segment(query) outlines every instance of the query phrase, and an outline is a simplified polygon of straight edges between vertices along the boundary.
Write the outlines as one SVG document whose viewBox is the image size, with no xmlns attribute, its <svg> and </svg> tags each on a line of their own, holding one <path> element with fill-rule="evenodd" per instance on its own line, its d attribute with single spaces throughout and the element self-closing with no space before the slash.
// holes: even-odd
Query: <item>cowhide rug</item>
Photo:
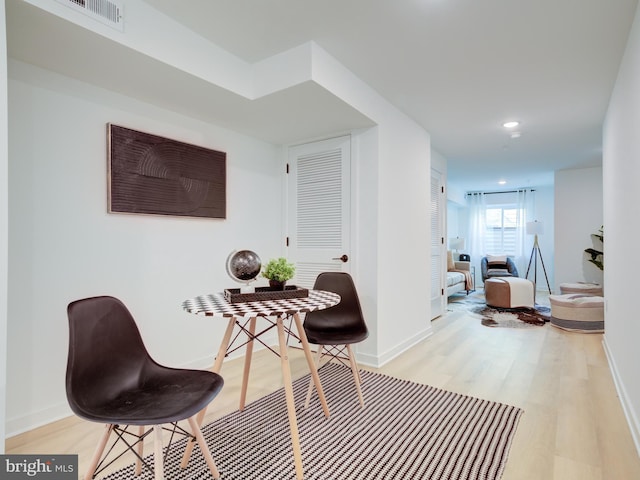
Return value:
<svg viewBox="0 0 640 480">
<path fill-rule="evenodd" d="M 520 328 L 529 328 L 546 325 L 544 324 L 550 320 L 550 307 L 537 304 L 534 309 L 526 308 L 509 309 L 492 307 L 487 305 L 484 300 L 484 295 L 476 293 L 476 294 L 463 297 L 459 296 L 451 299 L 448 305 L 451 310 L 456 311 L 463 310 L 475 316 L 480 317 L 482 325 L 489 327 Z"/>
</svg>

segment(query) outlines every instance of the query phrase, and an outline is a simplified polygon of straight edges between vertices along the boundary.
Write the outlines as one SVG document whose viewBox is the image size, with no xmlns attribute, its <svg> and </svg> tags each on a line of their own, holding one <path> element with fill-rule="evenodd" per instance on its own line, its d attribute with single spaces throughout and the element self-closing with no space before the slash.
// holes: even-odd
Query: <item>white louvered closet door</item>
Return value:
<svg viewBox="0 0 640 480">
<path fill-rule="evenodd" d="M 431 174 L 431 319 L 436 318 L 444 313 L 445 296 L 444 289 L 446 289 L 445 280 L 445 254 L 446 254 L 444 242 L 444 197 L 442 177 L 441 173 L 432 169 Z"/>
<path fill-rule="evenodd" d="M 291 147 L 288 158 L 288 223 L 289 257 L 296 265 L 296 275 L 294 279 L 296 285 L 311 288 L 318 274 L 325 271 L 349 271 L 351 253 L 350 248 L 350 137 L 340 137 L 319 142 Z"/>
</svg>

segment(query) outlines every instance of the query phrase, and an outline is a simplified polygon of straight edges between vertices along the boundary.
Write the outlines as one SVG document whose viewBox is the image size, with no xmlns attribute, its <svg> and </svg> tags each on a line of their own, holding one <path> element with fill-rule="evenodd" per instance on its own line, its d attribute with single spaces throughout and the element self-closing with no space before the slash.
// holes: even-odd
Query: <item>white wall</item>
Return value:
<svg viewBox="0 0 640 480">
<path fill-rule="evenodd" d="M 455 203 L 459 205 L 466 205 L 466 196 L 465 198 L 466 193 L 462 190 L 447 184 L 446 194 L 447 192 L 447 200 L 451 202 Z"/>
<path fill-rule="evenodd" d="M 468 210 L 466 202 L 466 193 L 462 190 L 446 185 L 447 209 L 447 228 L 446 235 L 447 249 L 449 249 L 449 241 L 453 238 L 457 237 L 466 239 L 468 228 Z M 468 253 L 461 250 L 460 253 Z"/>
<path fill-rule="evenodd" d="M 364 313 L 377 331 L 374 337 L 367 340 L 358 350 L 361 361 L 374 365 L 382 365 L 431 333 L 430 308 L 424 301 L 425 292 L 430 292 L 430 252 L 425 246 L 430 244 L 430 138 L 427 132 L 385 100 L 317 45 L 312 44 L 314 80 L 375 122 L 379 127 L 352 136 L 362 154 L 356 161 L 358 171 L 366 176 L 367 182 L 360 180 L 357 187 L 356 208 L 375 218 L 375 232 L 366 229 L 374 235 L 358 234 L 355 247 L 360 253 L 356 282 L 363 281 L 367 288 L 363 293 L 367 302 L 363 307 Z M 364 257 L 366 251 L 372 257 Z"/>
<path fill-rule="evenodd" d="M 4 0 L 0 0 L 0 143 L 1 147 L 0 152 L 0 454 L 5 453 L 5 441 L 6 394 L 7 386 L 6 373 L 7 359 L 6 355 L 7 341 L 7 314 L 8 250 L 8 141 L 7 100 L 6 49 L 5 4 Z"/>
<path fill-rule="evenodd" d="M 431 333 L 431 313 L 425 297 L 431 290 L 430 226 L 430 148 L 428 135 L 407 119 L 385 120 L 387 135 L 381 135 L 381 162 L 380 177 L 385 181 L 380 183 L 378 236 L 379 290 L 378 305 L 380 346 L 379 357 L 382 363 L 391 359 Z M 393 119 L 390 111 L 388 118 Z"/>
<path fill-rule="evenodd" d="M 602 178 L 603 172 L 601 167 L 587 168 L 555 171 L 555 224 L 556 228 L 555 243 L 555 261 L 556 283 L 555 290 L 559 292 L 559 284 L 569 282 L 593 282 L 602 284 L 603 280 L 602 272 L 594 265 L 588 262 L 588 256 L 584 253 L 584 249 L 595 246 L 591 238 L 591 233 L 596 233 L 603 224 L 603 189 Z"/>
<path fill-rule="evenodd" d="M 605 292 L 605 343 L 616 385 L 640 455 L 640 378 L 637 373 L 640 362 L 640 350 L 638 344 L 640 337 L 640 323 L 634 298 L 638 295 L 637 274 L 640 269 L 640 258 L 629 245 L 640 236 L 640 204 L 638 194 L 640 179 L 640 140 L 637 129 L 640 124 L 640 12 L 637 11 L 609 106 L 603 130 L 603 177 L 605 242 L 604 246 L 605 262 L 604 278 Z"/>
<path fill-rule="evenodd" d="M 9 352 L 7 430 L 10 435 L 69 413 L 64 393 L 67 331 L 66 306 L 70 301 L 89 295 L 112 294 L 123 299 L 138 319 L 147 346 L 160 362 L 176 365 L 206 366 L 212 362 L 213 348 L 222 333 L 220 322 L 188 315 L 179 308 L 183 299 L 229 285 L 223 263 L 231 249 L 251 248 L 265 258 L 284 253 L 282 238 L 282 146 L 275 146 L 15 61 L 10 63 L 10 92 L 9 233 Z M 376 127 L 352 133 L 356 176 L 354 187 L 356 279 L 372 334 L 359 351 L 364 362 L 379 366 L 431 333 L 429 305 L 422 300 L 430 288 L 429 228 L 430 136 L 312 42 L 305 49 L 312 80 L 378 123 Z M 106 122 L 110 122 L 228 152 L 228 220 L 211 220 L 106 214 Z M 180 37 L 159 30 L 148 31 L 146 38 L 133 29 L 155 24 L 140 17 L 137 8 L 128 19 L 133 23 L 124 38 L 128 46 L 167 61 L 182 47 L 206 47 L 190 36 L 180 47 Z M 233 83 L 234 74 L 246 69 L 215 50 L 207 62 L 207 72 L 198 71 L 198 55 L 188 55 L 180 59 L 180 68 L 215 81 Z M 153 37 L 173 38 L 170 51 L 154 48 Z M 230 72 L 223 80 L 210 79 L 229 66 Z M 33 0 L 35 4 L 57 11 L 51 3 Z M 239 82 L 237 92 L 247 88 L 246 82 Z M 59 11 L 65 17 L 69 9 Z"/>
<path fill-rule="evenodd" d="M 449 243 L 451 239 L 457 237 L 464 238 L 464 236 L 461 232 L 460 226 L 462 223 L 460 216 L 461 210 L 466 208 L 457 203 L 448 200 L 447 205 L 447 231 L 446 235 L 447 249 L 451 249 Z"/>
<path fill-rule="evenodd" d="M 378 269 L 377 255 L 378 247 L 378 210 L 377 203 L 379 178 L 378 165 L 378 128 L 373 128 L 356 132 L 352 136 L 352 222 L 353 228 L 351 233 L 353 260 L 351 273 L 357 285 L 360 302 L 369 328 L 370 336 L 366 341 L 356 346 L 357 354 L 359 361 L 372 365 L 378 364 L 378 348 L 380 340 L 377 326 L 378 322 L 377 301 L 379 294 L 379 287 L 376 273 Z"/>
<path fill-rule="evenodd" d="M 544 269 L 543 268 L 540 260 L 538 260 L 537 273 L 537 281 L 536 288 L 540 291 L 548 291 L 548 287 L 544 275 L 544 270 L 546 269 L 550 289 L 554 292 L 554 284 L 556 275 L 555 266 L 555 261 L 557 254 L 555 243 L 556 229 L 554 206 L 555 202 L 553 186 L 539 186 L 535 188 L 535 218 L 539 221 L 544 221 L 544 234 L 539 235 L 539 253 L 544 261 Z M 533 236 L 527 236 L 527 248 L 528 252 L 527 263 L 527 267 L 531 256 L 531 252 L 534 240 Z M 530 269 L 528 279 L 534 280 L 534 267 L 532 262 Z M 525 265 L 520 275 L 524 278 L 527 269 Z"/>
<path fill-rule="evenodd" d="M 442 174 L 442 179 L 446 185 L 447 171 L 447 159 L 440 153 L 436 149 L 431 148 L 431 167 L 435 170 Z"/>
<path fill-rule="evenodd" d="M 66 306 L 70 301 L 87 296 L 107 294 L 121 298 L 136 317 L 148 348 L 159 362 L 175 365 L 211 366 L 215 347 L 222 335 L 222 321 L 185 314 L 180 306 L 183 299 L 231 286 L 223 265 L 230 250 L 249 247 L 265 259 L 282 253 L 281 201 L 281 148 L 230 132 L 21 63 L 9 61 L 10 160 L 9 211 L 9 286 L 7 431 L 8 435 L 69 413 L 64 390 L 67 341 Z M 227 220 L 107 214 L 106 126 L 108 122 L 227 152 Z"/>
</svg>

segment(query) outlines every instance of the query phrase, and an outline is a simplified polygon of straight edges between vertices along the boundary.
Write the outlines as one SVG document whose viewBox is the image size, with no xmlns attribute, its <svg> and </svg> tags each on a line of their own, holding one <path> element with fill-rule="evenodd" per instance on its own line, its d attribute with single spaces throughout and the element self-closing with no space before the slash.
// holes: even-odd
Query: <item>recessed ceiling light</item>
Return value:
<svg viewBox="0 0 640 480">
<path fill-rule="evenodd" d="M 510 138 L 517 138 L 521 137 L 521 132 L 517 131 L 513 131 L 515 132 L 512 132 L 510 136 L 512 137 Z"/>
<path fill-rule="evenodd" d="M 505 185 L 507 182 L 505 180 L 501 180 L 497 183 L 499 183 L 499 185 Z"/>
<path fill-rule="evenodd" d="M 503 125 L 503 127 L 511 129 L 516 127 L 520 124 L 519 123 L 518 121 L 508 121 L 510 122 L 505 122 Z"/>
</svg>

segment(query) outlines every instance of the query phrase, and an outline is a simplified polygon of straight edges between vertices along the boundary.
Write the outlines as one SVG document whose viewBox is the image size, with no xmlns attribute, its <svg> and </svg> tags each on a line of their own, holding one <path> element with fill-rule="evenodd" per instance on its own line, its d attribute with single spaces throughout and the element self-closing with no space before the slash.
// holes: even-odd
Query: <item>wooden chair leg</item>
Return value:
<svg viewBox="0 0 640 480">
<path fill-rule="evenodd" d="M 212 371 L 215 373 L 220 373 L 224 359 L 226 355 L 227 351 L 236 322 L 236 317 L 230 317 L 228 321 L 224 336 L 219 348 Z M 180 466 L 184 469 L 188 464 L 192 450 L 194 446 L 194 441 L 187 441 Z M 198 413 L 197 420 L 199 425 L 201 425 L 205 416 L 207 408 L 205 407 Z"/>
<path fill-rule="evenodd" d="M 361 381 L 360 376 L 354 354 L 351 345 L 346 345 L 347 349 L 350 363 L 360 403 L 363 409 L 365 405 L 361 389 Z"/>
<path fill-rule="evenodd" d="M 100 439 L 93 456 L 91 460 L 86 474 L 85 475 L 85 480 L 92 480 L 95 473 L 95 471 L 104 451 L 110 435 L 115 427 L 113 424 L 106 424 L 104 431 Z"/>
<path fill-rule="evenodd" d="M 135 476 L 139 476 L 142 471 L 142 463 L 141 458 L 143 457 L 144 449 L 144 442 L 141 437 L 143 436 L 145 427 L 140 425 L 138 429 L 138 434 L 141 439 L 138 444 L 137 449 L 137 454 L 140 456 L 136 458 Z"/>
<path fill-rule="evenodd" d="M 310 378 L 307 394 L 304 406 L 306 410 L 309 406 L 311 397 L 313 390 L 314 383 L 313 378 Z M 316 370 L 318 370 L 321 359 L 324 346 L 322 345 L 318 345 L 318 350 L 316 354 L 315 362 Z"/>
<path fill-rule="evenodd" d="M 153 425 L 154 435 L 154 464 L 155 480 L 164 480 L 163 463 L 162 440 L 162 425 Z"/>
<path fill-rule="evenodd" d="M 220 477 L 219 471 L 218 471 L 207 444 L 197 422 L 196 416 L 188 418 L 188 420 L 192 430 L 193 435 L 195 436 L 201 451 L 210 470 L 214 479 L 219 479 Z"/>
</svg>

